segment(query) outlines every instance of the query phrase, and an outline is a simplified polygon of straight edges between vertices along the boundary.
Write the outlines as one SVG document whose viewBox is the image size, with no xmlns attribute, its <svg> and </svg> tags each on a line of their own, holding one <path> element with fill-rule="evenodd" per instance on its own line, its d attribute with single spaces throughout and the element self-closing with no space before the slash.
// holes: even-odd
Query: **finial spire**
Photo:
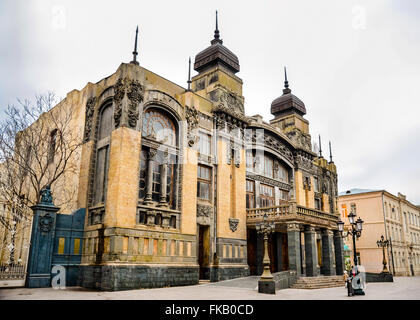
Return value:
<svg viewBox="0 0 420 320">
<path fill-rule="evenodd" d="M 223 42 L 220 38 L 220 33 L 218 27 L 218 12 L 216 9 L 216 26 L 214 34 L 214 38 L 211 42 L 211 44 L 219 43 L 223 43 Z"/>
<path fill-rule="evenodd" d="M 287 77 L 287 73 L 286 66 L 284 66 L 284 76 L 285 78 L 284 85 L 285 89 L 284 87 L 283 92 L 285 94 L 287 94 L 291 92 L 291 89 L 289 89 L 289 85 Z"/>
<path fill-rule="evenodd" d="M 330 162 L 333 162 L 332 155 L 331 147 L 331 143 L 329 140 L 329 146 L 330 158 Z"/>
<path fill-rule="evenodd" d="M 321 138 L 319 134 L 319 157 L 322 158 L 322 151 L 321 142 Z"/>
<path fill-rule="evenodd" d="M 187 80 L 188 86 L 188 91 L 192 90 L 191 89 L 190 87 L 191 83 L 191 57 L 189 57 L 189 63 L 188 78 L 188 82 Z"/>
<path fill-rule="evenodd" d="M 139 65 L 139 62 L 137 60 L 137 54 L 138 56 L 137 48 L 138 32 L 138 27 L 137 25 L 136 31 L 135 42 L 133 54 L 133 59 L 130 63 L 134 64 Z"/>
</svg>

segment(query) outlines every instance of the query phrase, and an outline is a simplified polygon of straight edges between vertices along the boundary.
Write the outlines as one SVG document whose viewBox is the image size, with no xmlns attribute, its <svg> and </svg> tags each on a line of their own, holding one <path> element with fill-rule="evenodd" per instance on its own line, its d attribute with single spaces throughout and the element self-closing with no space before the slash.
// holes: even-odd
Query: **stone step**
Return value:
<svg viewBox="0 0 420 320">
<path fill-rule="evenodd" d="M 210 280 L 208 280 L 200 279 L 199 282 L 199 284 L 209 284 L 210 282 Z"/>
<path fill-rule="evenodd" d="M 291 288 L 302 289 L 315 289 L 335 287 L 339 287 L 344 286 L 344 281 L 342 276 L 319 276 L 317 277 L 302 277 L 298 278 L 295 284 L 291 286 Z"/>
</svg>

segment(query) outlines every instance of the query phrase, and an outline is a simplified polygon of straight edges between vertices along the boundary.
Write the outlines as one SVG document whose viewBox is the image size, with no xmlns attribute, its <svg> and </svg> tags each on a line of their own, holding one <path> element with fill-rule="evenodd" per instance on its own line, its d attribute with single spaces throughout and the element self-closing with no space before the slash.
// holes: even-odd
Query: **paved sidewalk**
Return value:
<svg viewBox="0 0 420 320">
<path fill-rule="evenodd" d="M 69 287 L 64 290 L 48 288 L 33 289 L 21 288 L 0 289 L 0 300 L 59 300 L 63 299 L 74 300 L 117 300 L 121 299 L 128 300 L 219 300 L 291 300 L 388 300 L 420 300 L 420 277 L 395 277 L 393 283 L 368 283 L 365 292 L 365 296 L 348 297 L 346 289 L 342 287 L 309 290 L 303 289 L 288 289 L 278 290 L 276 295 L 261 294 L 257 293 L 257 285 L 258 277 L 250 277 L 219 282 L 192 286 L 135 290 L 112 292 L 105 292 L 88 290 L 80 287 Z"/>
</svg>

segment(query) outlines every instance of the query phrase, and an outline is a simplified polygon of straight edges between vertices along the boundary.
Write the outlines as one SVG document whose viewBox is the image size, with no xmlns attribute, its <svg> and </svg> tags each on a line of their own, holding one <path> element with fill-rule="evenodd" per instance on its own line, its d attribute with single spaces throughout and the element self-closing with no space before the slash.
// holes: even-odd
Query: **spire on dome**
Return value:
<svg viewBox="0 0 420 320">
<path fill-rule="evenodd" d="M 283 89 L 283 92 L 284 94 L 291 93 L 291 89 L 289 89 L 289 85 L 287 77 L 287 71 L 285 66 L 284 65 L 284 70 L 285 78 L 284 85 L 285 89 Z"/>
<path fill-rule="evenodd" d="M 329 140 L 329 145 L 330 159 L 331 164 L 333 162 L 332 155 L 331 147 L 331 143 Z"/>
<path fill-rule="evenodd" d="M 322 153 L 321 138 L 319 134 L 319 157 L 322 158 L 322 156 L 323 158 Z"/>
<path fill-rule="evenodd" d="M 135 42 L 133 54 L 133 59 L 130 63 L 134 64 L 139 65 L 139 62 L 137 60 L 137 54 L 138 56 L 137 47 L 138 31 L 138 27 L 137 25 L 136 31 Z"/>
<path fill-rule="evenodd" d="M 189 57 L 189 62 L 188 77 L 187 83 L 188 85 L 188 91 L 191 91 L 190 84 L 191 86 L 191 57 Z"/>
<path fill-rule="evenodd" d="M 218 27 L 218 12 L 216 9 L 216 26 L 214 34 L 214 38 L 211 42 L 211 44 L 217 43 L 221 43 L 222 45 L 223 41 L 220 38 L 220 33 Z"/>
</svg>

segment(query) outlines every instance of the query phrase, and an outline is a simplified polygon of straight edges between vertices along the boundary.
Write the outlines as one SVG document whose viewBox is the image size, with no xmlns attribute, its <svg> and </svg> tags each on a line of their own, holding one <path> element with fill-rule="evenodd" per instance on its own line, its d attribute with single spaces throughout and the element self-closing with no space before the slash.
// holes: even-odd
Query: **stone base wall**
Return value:
<svg viewBox="0 0 420 320">
<path fill-rule="evenodd" d="M 376 282 L 393 282 L 393 277 L 391 273 L 371 273 L 367 272 L 366 275 L 366 281 L 367 283 Z"/>
<path fill-rule="evenodd" d="M 273 274 L 273 276 L 275 283 L 275 289 L 277 290 L 289 288 L 295 283 L 296 283 L 298 277 L 295 271 L 281 271 L 283 272 L 278 272 Z"/>
<path fill-rule="evenodd" d="M 165 266 L 129 265 L 105 265 L 103 266 L 80 266 L 81 274 L 80 285 L 87 288 L 103 290 L 104 291 L 113 291 L 146 288 L 155 288 L 171 286 L 182 286 L 199 284 L 199 268 L 192 266 Z"/>
<path fill-rule="evenodd" d="M 248 266 L 228 267 L 218 266 L 220 267 L 211 267 L 210 270 L 210 281 L 213 282 L 221 281 L 226 280 L 243 277 L 246 277 L 250 275 L 250 271 Z"/>
</svg>

